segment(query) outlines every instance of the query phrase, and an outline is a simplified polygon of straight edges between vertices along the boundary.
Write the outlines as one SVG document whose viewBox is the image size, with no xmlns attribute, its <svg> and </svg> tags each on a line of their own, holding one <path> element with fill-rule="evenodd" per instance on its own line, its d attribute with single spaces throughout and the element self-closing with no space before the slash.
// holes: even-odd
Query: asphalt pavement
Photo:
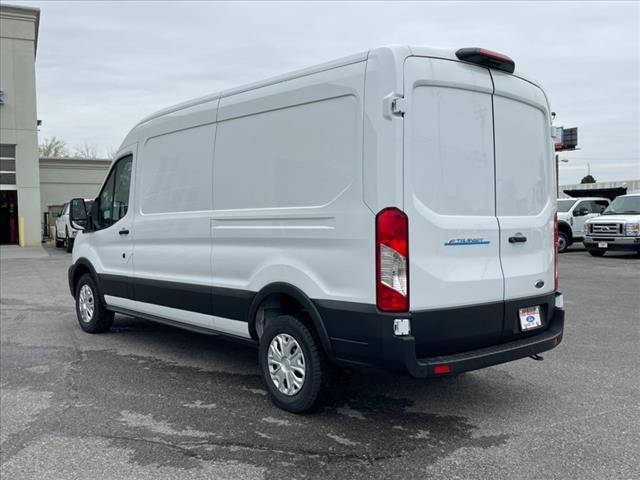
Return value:
<svg viewBox="0 0 640 480">
<path fill-rule="evenodd" d="M 355 371 L 351 379 L 333 387 L 317 413 L 294 416 L 271 405 L 258 374 L 256 350 L 235 343 L 119 315 L 109 334 L 87 335 L 78 326 L 66 276 L 71 255 L 47 246 L 43 258 L 1 258 L 0 263 L 0 475 L 2 479 L 279 479 L 283 478 L 392 479 L 640 479 L 640 259 L 620 253 L 595 259 L 577 247 L 560 256 L 560 284 L 567 313 L 564 340 L 558 348 L 545 354 L 542 363 L 528 359 L 448 378 L 425 381 L 371 369 Z"/>
</svg>

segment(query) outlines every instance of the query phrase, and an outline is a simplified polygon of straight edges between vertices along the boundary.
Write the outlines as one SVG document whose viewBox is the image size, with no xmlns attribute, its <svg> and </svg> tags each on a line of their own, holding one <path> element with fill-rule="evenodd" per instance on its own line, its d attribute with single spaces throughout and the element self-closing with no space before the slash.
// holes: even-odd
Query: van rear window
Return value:
<svg viewBox="0 0 640 480">
<path fill-rule="evenodd" d="M 412 119 L 410 123 L 408 160 L 411 166 L 412 193 L 429 209 L 441 215 L 478 216 L 495 215 L 494 188 L 493 134 L 491 111 L 491 94 L 467 90 L 429 86 L 420 86 L 413 91 Z"/>
</svg>

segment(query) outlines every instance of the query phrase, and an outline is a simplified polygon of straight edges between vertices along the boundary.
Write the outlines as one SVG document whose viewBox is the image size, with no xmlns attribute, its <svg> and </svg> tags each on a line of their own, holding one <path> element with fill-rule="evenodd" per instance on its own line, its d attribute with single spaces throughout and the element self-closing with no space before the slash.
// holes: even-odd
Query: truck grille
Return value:
<svg viewBox="0 0 640 480">
<path fill-rule="evenodd" d="M 593 223 L 589 225 L 589 232 L 594 236 L 619 236 L 623 235 L 623 223 Z"/>
</svg>

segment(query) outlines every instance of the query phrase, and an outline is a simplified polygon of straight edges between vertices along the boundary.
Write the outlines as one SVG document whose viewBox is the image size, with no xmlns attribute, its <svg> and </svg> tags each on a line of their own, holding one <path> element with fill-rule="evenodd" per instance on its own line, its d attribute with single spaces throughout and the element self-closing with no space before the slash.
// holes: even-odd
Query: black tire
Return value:
<svg viewBox="0 0 640 480">
<path fill-rule="evenodd" d="M 56 232 L 55 244 L 56 248 L 62 248 L 64 245 L 64 240 L 60 240 L 57 235 L 57 233 Z"/>
<path fill-rule="evenodd" d="M 67 253 L 72 253 L 73 245 L 73 240 L 69 237 L 68 232 L 67 230 L 65 233 L 65 235 L 64 246 Z"/>
<path fill-rule="evenodd" d="M 294 413 L 302 413 L 313 409 L 317 404 L 326 381 L 328 369 L 327 361 L 319 347 L 319 343 L 310 330 L 300 319 L 289 315 L 282 315 L 268 322 L 261 337 L 259 351 L 260 370 L 268 392 L 273 403 L 281 409 Z M 305 373 L 302 387 L 295 393 L 290 395 L 280 392 L 271 377 L 268 356 L 270 346 L 273 339 L 280 334 L 284 334 L 293 338 L 301 347 L 304 358 Z"/>
<path fill-rule="evenodd" d="M 569 239 L 567 235 L 563 232 L 562 231 L 558 232 L 558 252 L 561 253 L 565 252 L 568 248 L 569 244 Z"/>
<path fill-rule="evenodd" d="M 91 274 L 87 273 L 82 275 L 75 288 L 76 312 L 78 321 L 81 328 L 88 333 L 102 333 L 109 330 L 114 320 L 114 313 L 110 311 L 106 310 L 100 298 L 96 284 Z M 86 285 L 91 289 L 93 300 L 93 313 L 87 321 L 83 320 L 83 316 L 81 312 L 80 299 L 81 288 Z"/>
<path fill-rule="evenodd" d="M 601 257 L 605 255 L 606 251 L 602 250 L 588 250 L 589 254 L 592 256 L 597 257 Z"/>
</svg>

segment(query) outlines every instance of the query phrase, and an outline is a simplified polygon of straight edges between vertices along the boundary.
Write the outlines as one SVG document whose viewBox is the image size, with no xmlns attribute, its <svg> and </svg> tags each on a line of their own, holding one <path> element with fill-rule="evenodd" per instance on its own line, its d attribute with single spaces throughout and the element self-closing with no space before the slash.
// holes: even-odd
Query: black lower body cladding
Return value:
<svg viewBox="0 0 640 480">
<path fill-rule="evenodd" d="M 374 305 L 329 301 L 314 301 L 330 334 L 336 360 L 347 363 L 375 365 L 407 369 L 407 347 L 415 361 L 421 358 L 441 358 L 505 346 L 517 342 L 524 342 L 531 347 L 525 350 L 524 354 L 503 361 L 527 356 L 526 352 L 533 352 L 531 345 L 537 343 L 531 339 L 542 339 L 553 326 L 563 325 L 564 312 L 555 308 L 555 292 L 546 295 L 480 305 L 425 311 L 415 311 L 408 314 L 391 314 L 379 312 Z M 518 309 L 532 306 L 539 306 L 543 327 L 527 332 L 520 332 Z M 411 335 L 406 337 L 394 337 L 393 332 L 393 321 L 397 318 L 411 318 Z M 554 338 L 561 339 L 562 329 Z M 481 361 L 475 368 L 486 366 Z"/>
<path fill-rule="evenodd" d="M 541 352 L 558 344 L 562 336 L 564 312 L 555 308 L 555 292 L 542 296 L 456 308 L 411 312 L 407 314 L 383 313 L 374 305 L 328 300 L 308 300 L 307 309 L 317 311 L 318 322 L 315 326 L 328 356 L 339 363 L 370 365 L 407 370 L 416 376 L 428 376 L 432 364 L 446 359 L 460 361 L 456 370 L 478 368 Z M 203 286 L 162 281 L 129 278 L 121 276 L 97 274 L 90 268 L 97 281 L 97 290 L 102 300 L 105 295 L 133 299 L 142 302 L 248 322 L 257 293 L 243 290 Z M 520 332 L 518 309 L 539 305 L 543 327 L 527 332 Z M 398 318 L 409 318 L 411 322 L 411 335 L 402 337 L 393 336 L 393 321 Z M 73 295 L 76 276 L 77 263 L 69 268 L 69 283 Z"/>
</svg>

